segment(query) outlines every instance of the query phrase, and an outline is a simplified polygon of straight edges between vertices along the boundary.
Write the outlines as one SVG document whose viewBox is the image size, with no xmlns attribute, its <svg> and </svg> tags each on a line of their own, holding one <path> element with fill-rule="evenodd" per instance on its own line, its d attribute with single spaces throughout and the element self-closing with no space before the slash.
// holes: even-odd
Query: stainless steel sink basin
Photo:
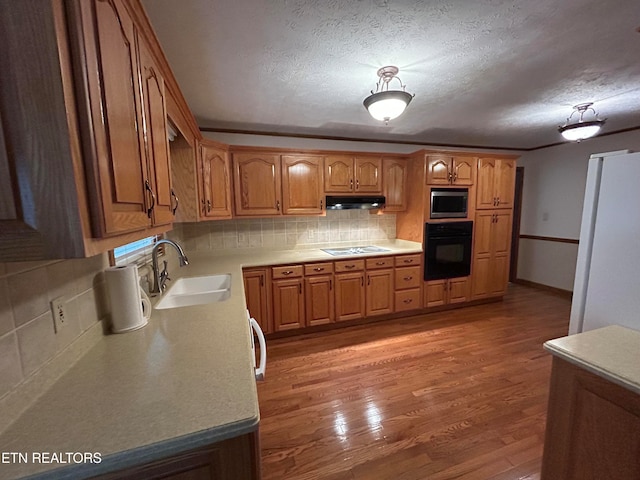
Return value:
<svg viewBox="0 0 640 480">
<path fill-rule="evenodd" d="M 341 256 L 363 254 L 374 253 L 387 252 L 391 250 L 383 248 L 373 245 L 367 245 L 369 246 L 345 247 L 336 248 L 328 249 L 321 249 L 325 252 L 333 256 Z"/>
<path fill-rule="evenodd" d="M 212 275 L 181 278 L 172 284 L 155 306 L 154 309 L 166 309 L 219 302 L 229 299 L 231 292 L 231 274 L 223 274 L 221 275 Z"/>
</svg>

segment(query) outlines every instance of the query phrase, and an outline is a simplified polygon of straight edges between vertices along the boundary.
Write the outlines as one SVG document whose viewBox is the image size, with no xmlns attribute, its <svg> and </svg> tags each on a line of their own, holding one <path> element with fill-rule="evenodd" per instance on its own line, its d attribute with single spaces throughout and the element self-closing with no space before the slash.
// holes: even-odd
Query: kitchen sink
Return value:
<svg viewBox="0 0 640 480">
<path fill-rule="evenodd" d="M 231 290 L 231 274 L 222 274 L 220 275 L 213 275 L 181 278 L 173 283 L 154 307 L 156 309 L 166 309 L 219 302 L 226 300 L 230 298 Z"/>
<path fill-rule="evenodd" d="M 325 252 L 333 256 L 340 256 L 375 253 L 386 252 L 391 250 L 372 245 L 368 246 L 345 247 L 326 249 L 321 249 Z"/>
</svg>

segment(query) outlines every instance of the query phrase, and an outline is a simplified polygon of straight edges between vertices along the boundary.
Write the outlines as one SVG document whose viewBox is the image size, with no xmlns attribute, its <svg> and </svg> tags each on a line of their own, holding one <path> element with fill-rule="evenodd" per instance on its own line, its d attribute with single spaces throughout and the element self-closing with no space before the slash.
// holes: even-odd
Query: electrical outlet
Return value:
<svg viewBox="0 0 640 480">
<path fill-rule="evenodd" d="M 66 298 L 63 295 L 55 299 L 50 302 L 54 323 L 55 333 L 59 333 L 61 329 L 65 328 L 68 322 Z"/>
</svg>

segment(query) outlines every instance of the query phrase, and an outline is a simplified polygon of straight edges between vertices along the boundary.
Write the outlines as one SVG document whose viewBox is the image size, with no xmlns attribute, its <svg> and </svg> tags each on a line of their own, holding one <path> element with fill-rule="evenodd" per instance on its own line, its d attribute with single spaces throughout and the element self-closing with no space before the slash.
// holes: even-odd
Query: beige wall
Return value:
<svg viewBox="0 0 640 480">
<path fill-rule="evenodd" d="M 524 180 L 522 214 L 520 234 L 571 239 L 579 239 L 588 160 L 591 154 L 626 149 L 640 151 L 640 134 L 637 130 L 620 134 L 598 137 L 579 143 L 569 143 L 525 153 L 518 161 L 518 166 L 524 166 Z M 577 245 L 562 244 L 540 240 L 522 240 L 518 254 L 518 278 L 550 286 L 572 291 L 577 255 Z"/>
<path fill-rule="evenodd" d="M 24 262 L 0 263 L 0 399 L 35 375 L 39 370 L 63 351 L 108 313 L 102 272 L 108 265 L 108 258 L 105 254 L 86 259 L 39 262 Z M 64 295 L 67 302 L 67 325 L 56 335 L 49 301 Z"/>
</svg>

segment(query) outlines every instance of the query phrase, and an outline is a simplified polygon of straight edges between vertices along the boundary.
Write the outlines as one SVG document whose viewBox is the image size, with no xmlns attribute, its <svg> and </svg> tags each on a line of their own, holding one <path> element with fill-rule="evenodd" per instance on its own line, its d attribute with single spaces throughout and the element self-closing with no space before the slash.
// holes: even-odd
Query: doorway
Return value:
<svg viewBox="0 0 640 480">
<path fill-rule="evenodd" d="M 511 238 L 511 250 L 509 274 L 509 282 L 515 282 L 517 279 L 517 272 L 518 254 L 522 203 L 523 183 L 524 175 L 524 167 L 516 167 L 516 172 L 514 198 L 513 220 Z"/>
</svg>

